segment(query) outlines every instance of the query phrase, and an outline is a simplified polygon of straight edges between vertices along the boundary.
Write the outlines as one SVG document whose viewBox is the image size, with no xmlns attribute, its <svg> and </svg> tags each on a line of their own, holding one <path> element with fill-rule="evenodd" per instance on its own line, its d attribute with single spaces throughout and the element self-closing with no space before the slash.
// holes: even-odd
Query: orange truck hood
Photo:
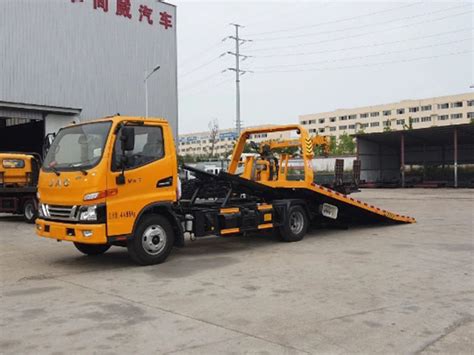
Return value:
<svg viewBox="0 0 474 355">
<path fill-rule="evenodd" d="M 84 195 L 91 193 L 102 191 L 106 189 L 106 178 L 105 174 L 99 174 L 96 168 L 87 171 L 87 176 L 79 171 L 61 171 L 59 177 L 53 172 L 41 171 L 38 186 L 38 190 L 40 197 L 40 201 L 47 204 L 66 205 L 78 205 L 91 204 L 84 201 Z M 94 203 L 104 201 L 95 200 Z"/>
</svg>

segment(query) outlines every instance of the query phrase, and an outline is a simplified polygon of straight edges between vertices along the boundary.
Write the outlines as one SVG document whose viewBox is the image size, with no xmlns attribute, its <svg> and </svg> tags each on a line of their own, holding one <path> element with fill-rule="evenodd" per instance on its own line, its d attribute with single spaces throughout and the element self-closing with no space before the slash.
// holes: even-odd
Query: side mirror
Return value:
<svg viewBox="0 0 474 355">
<path fill-rule="evenodd" d="M 121 172 L 116 178 L 116 184 L 121 185 L 125 184 L 125 170 L 127 159 L 125 152 L 129 151 L 133 151 L 135 143 L 135 134 L 134 127 L 130 127 L 124 126 L 121 130 L 121 134 L 120 136 L 122 155 L 120 163 L 121 168 Z"/>
<path fill-rule="evenodd" d="M 134 149 L 135 141 L 135 136 L 134 127 L 123 127 L 121 131 L 121 137 L 120 135 L 121 144 L 121 148 L 123 152 L 127 151 L 131 151 Z"/>
</svg>

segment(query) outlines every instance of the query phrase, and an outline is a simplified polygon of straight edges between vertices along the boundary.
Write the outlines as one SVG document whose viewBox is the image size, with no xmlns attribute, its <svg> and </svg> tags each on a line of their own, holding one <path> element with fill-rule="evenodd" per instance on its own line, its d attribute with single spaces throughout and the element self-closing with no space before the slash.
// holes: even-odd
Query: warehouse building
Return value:
<svg viewBox="0 0 474 355">
<path fill-rule="evenodd" d="M 361 162 L 361 174 L 362 186 L 371 187 L 474 187 L 474 124 L 468 124 L 433 127 L 429 128 L 356 135 L 357 141 L 357 157 Z"/>
<path fill-rule="evenodd" d="M 159 65 L 160 69 L 147 80 L 149 97 L 149 117 L 163 117 L 169 120 L 177 137 L 178 122 L 177 85 L 176 7 L 156 0 L 51 0 L 47 1 L 19 0 L 2 0 L 0 4 L 0 127 L 0 150 L 31 151 L 40 152 L 44 134 L 55 132 L 61 127 L 67 124 L 115 114 L 146 116 L 144 76 Z"/>
<path fill-rule="evenodd" d="M 308 129 L 310 133 L 338 137 L 345 133 L 351 135 L 358 133 L 376 133 L 390 131 L 398 131 L 406 129 L 418 129 L 469 123 L 474 117 L 474 93 L 466 93 L 464 94 L 454 95 L 416 100 L 404 100 L 400 102 L 347 109 L 338 109 L 330 112 L 302 115 L 299 118 L 300 123 Z"/>
</svg>

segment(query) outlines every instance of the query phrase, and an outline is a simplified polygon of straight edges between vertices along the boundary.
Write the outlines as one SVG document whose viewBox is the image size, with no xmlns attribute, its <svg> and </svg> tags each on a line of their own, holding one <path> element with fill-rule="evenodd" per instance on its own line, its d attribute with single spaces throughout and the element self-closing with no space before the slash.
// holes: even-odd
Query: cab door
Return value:
<svg viewBox="0 0 474 355">
<path fill-rule="evenodd" d="M 108 176 L 107 205 L 107 232 L 109 236 L 126 235 L 131 233 L 136 219 L 143 208 L 153 203 L 161 202 L 169 203 L 176 201 L 177 165 L 172 139 L 168 132 L 168 128 L 161 125 L 148 123 L 141 125 L 127 125 L 120 128 L 115 136 L 115 141 L 111 159 L 111 172 Z M 125 127 L 132 127 L 134 131 L 134 145 L 133 150 L 122 153 L 120 140 L 121 130 Z M 122 174 L 123 167 L 125 178 L 123 184 L 117 177 Z M 165 142 L 167 136 L 169 141 Z"/>
</svg>

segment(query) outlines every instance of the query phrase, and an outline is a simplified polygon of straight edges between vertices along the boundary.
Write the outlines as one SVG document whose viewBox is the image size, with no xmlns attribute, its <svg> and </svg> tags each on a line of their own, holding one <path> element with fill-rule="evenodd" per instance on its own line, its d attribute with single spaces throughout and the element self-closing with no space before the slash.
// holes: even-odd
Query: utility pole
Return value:
<svg viewBox="0 0 474 355">
<path fill-rule="evenodd" d="M 240 114 L 240 76 L 250 71 L 240 70 L 240 59 L 244 60 L 250 57 L 250 56 L 240 54 L 240 45 L 246 42 L 250 42 L 250 40 L 243 39 L 239 37 L 239 28 L 244 26 L 237 24 L 231 23 L 230 25 L 235 26 L 235 36 L 229 36 L 225 39 L 229 38 L 235 40 L 235 52 L 228 51 L 227 54 L 234 55 L 235 57 L 235 68 L 228 68 L 228 70 L 235 71 L 236 77 L 236 128 L 237 134 L 239 137 L 242 129 L 242 124 Z"/>
</svg>

